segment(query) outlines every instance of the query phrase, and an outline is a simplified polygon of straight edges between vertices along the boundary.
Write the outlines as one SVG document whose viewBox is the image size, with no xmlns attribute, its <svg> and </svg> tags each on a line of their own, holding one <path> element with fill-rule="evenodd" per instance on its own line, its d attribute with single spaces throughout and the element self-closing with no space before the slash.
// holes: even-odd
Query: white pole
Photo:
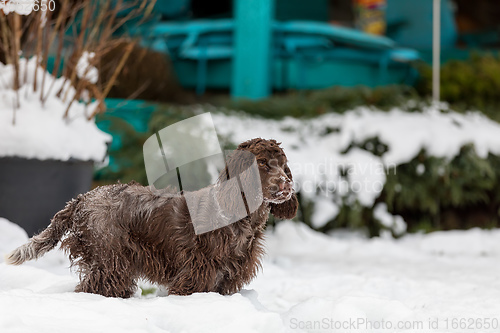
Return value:
<svg viewBox="0 0 500 333">
<path fill-rule="evenodd" d="M 440 101 L 440 64 L 441 42 L 441 0 L 433 0 L 433 99 L 436 103 Z"/>
</svg>

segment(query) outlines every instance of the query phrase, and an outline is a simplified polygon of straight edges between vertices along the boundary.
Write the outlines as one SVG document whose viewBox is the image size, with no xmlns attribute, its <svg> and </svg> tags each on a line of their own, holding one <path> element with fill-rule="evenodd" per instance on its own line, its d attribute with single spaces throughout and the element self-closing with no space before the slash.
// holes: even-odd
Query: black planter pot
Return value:
<svg viewBox="0 0 500 333">
<path fill-rule="evenodd" d="M 0 157 L 0 216 L 20 225 L 31 236 L 41 231 L 50 224 L 50 220 L 58 211 L 64 207 L 65 203 L 81 193 L 87 192 L 91 186 L 93 171 L 93 162 L 76 160 L 64 161 L 28 159 L 16 157 Z"/>
</svg>

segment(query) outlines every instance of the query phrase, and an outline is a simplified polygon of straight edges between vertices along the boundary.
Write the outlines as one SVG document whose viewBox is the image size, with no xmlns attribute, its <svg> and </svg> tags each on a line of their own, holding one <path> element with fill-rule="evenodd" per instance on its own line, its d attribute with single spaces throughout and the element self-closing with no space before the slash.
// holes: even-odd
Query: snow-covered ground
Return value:
<svg viewBox="0 0 500 333">
<path fill-rule="evenodd" d="M 500 310 L 500 230 L 486 231 L 477 229 L 466 231 L 438 232 L 426 235 L 410 235 L 398 240 L 390 238 L 367 239 L 352 233 L 339 233 L 329 236 L 317 233 L 302 224 L 286 221 L 267 233 L 267 253 L 261 273 L 246 289 L 232 296 L 223 296 L 216 294 L 195 294 L 187 297 L 167 296 L 161 291 L 145 297 L 138 296 L 130 299 L 115 299 L 89 294 L 78 294 L 71 292 L 79 279 L 69 273 L 67 258 L 59 251 L 52 251 L 37 262 L 30 262 L 18 267 L 7 266 L 0 260 L 0 332 L 254 332 L 490 332 L 499 332 Z M 26 232 L 4 219 L 0 219 L 0 258 L 6 253 L 27 240 Z"/>
</svg>

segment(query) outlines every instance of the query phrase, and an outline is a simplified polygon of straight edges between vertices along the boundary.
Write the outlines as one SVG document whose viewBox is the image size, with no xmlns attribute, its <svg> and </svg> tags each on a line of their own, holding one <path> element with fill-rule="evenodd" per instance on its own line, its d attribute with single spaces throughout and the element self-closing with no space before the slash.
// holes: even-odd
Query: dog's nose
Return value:
<svg viewBox="0 0 500 333">
<path fill-rule="evenodd" d="M 290 191 L 292 187 L 292 183 L 290 182 L 284 182 L 279 184 L 280 191 L 287 190 L 285 191 Z"/>
</svg>

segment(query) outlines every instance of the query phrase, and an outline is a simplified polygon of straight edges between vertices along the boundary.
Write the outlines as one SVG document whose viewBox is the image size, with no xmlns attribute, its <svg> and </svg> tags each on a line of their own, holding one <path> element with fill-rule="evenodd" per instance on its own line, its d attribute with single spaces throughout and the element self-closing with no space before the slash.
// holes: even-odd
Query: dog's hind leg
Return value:
<svg viewBox="0 0 500 333">
<path fill-rule="evenodd" d="M 108 253 L 104 250 L 98 254 L 90 255 L 75 264 L 79 266 L 80 276 L 80 283 L 76 286 L 75 291 L 80 292 L 99 294 L 108 297 L 113 297 L 128 298 L 134 295 L 137 288 L 135 281 L 135 273 L 130 262 L 124 258 L 119 259 L 116 255 L 111 252 Z"/>
<path fill-rule="evenodd" d="M 217 272 L 213 265 L 207 262 L 196 262 L 194 260 L 190 264 L 186 264 L 182 270 L 178 271 L 172 279 L 168 283 L 169 295 L 188 295 L 199 292 L 216 292 L 215 288 L 217 275 Z"/>
<path fill-rule="evenodd" d="M 75 287 L 75 292 L 93 293 L 102 295 L 108 297 L 113 297 L 128 298 L 134 295 L 137 289 L 137 286 L 134 279 L 127 274 L 115 272 L 110 272 L 94 266 L 91 271 L 81 276 L 81 282 Z"/>
</svg>

